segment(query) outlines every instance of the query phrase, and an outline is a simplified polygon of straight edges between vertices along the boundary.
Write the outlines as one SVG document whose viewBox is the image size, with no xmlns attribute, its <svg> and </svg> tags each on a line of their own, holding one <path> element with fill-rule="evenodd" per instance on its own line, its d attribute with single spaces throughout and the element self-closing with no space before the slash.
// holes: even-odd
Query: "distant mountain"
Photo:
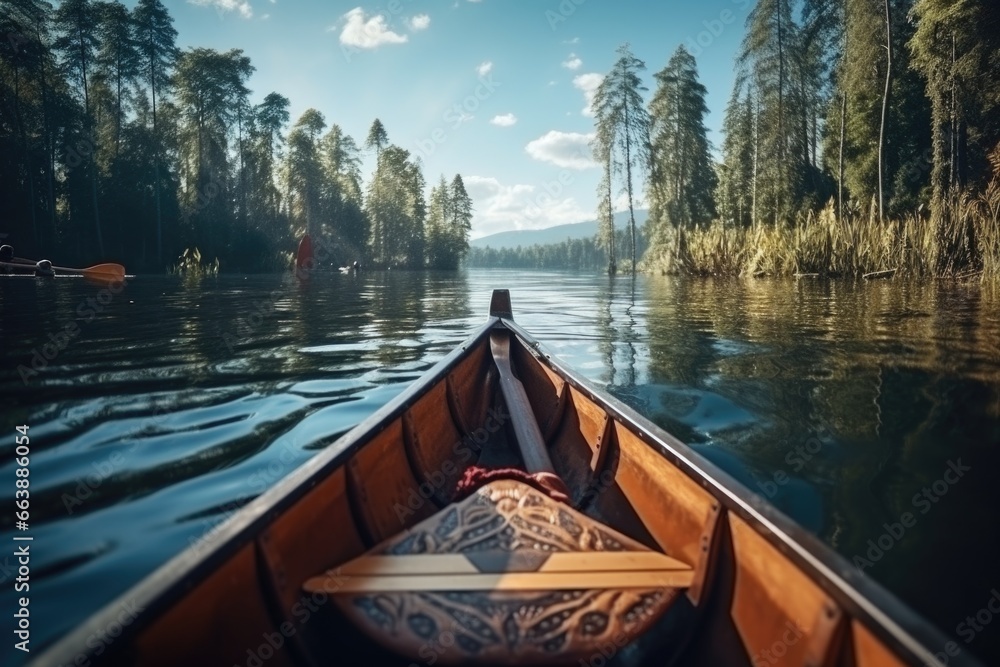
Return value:
<svg viewBox="0 0 1000 667">
<path fill-rule="evenodd" d="M 559 225 L 541 229 L 531 230 L 518 230 L 501 232 L 469 241 L 471 246 L 479 248 L 491 247 L 495 249 L 505 248 L 528 247 L 535 245 L 547 245 L 565 242 L 567 238 L 574 239 L 589 238 L 597 234 L 598 224 L 596 220 Z M 625 228 L 628 220 L 628 211 L 615 213 L 615 222 L 616 230 Z M 647 211 L 643 209 L 635 211 L 637 227 L 641 228 L 647 217 Z"/>
</svg>

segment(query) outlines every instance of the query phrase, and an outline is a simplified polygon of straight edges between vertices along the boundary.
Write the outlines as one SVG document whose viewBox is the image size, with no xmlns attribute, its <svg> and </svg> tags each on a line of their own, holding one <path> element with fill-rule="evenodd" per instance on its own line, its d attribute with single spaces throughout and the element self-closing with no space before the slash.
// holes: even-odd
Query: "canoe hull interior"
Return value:
<svg viewBox="0 0 1000 667">
<path fill-rule="evenodd" d="M 530 656 L 531 662 L 640 665 L 699 664 L 748 666 L 766 664 L 860 667 L 934 663 L 927 646 L 942 647 L 947 639 L 836 555 L 691 450 L 546 356 L 537 342 L 510 319 L 494 317 L 411 388 L 185 553 L 181 554 L 125 595 L 143 610 L 125 633 L 99 656 L 89 652 L 90 664 L 217 665 L 317 665 L 365 660 L 385 664 L 446 664 L 475 658 L 455 649 L 475 639 L 478 620 L 437 605 L 435 630 L 408 647 L 406 656 L 390 650 L 391 622 L 378 642 L 378 629 L 360 632 L 341 596 L 337 568 L 379 547 L 405 538 L 450 507 L 456 487 L 469 466 L 514 467 L 521 465 L 488 343 L 490 330 L 500 326 L 512 330 L 511 361 L 526 392 L 556 470 L 568 487 L 574 512 L 623 536 L 638 549 L 654 551 L 691 568 L 682 585 L 662 588 L 671 603 L 635 637 L 613 621 L 628 605 L 605 605 L 613 622 L 586 655 L 552 652 Z M 90 633 L 112 617 L 121 600 L 49 650 L 48 658 L 71 663 Z M 405 625 L 407 616 L 389 592 L 366 596 L 375 619 L 388 615 Z M 328 576 L 327 585 L 305 589 L 307 580 Z M 964 654 L 949 664 L 977 665 Z"/>
</svg>

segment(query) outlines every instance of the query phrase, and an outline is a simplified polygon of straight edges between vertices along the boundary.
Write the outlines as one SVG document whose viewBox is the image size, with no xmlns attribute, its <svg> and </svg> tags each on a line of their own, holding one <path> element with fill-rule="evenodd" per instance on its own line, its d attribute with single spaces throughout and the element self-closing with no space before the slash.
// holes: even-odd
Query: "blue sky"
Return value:
<svg viewBox="0 0 1000 667">
<path fill-rule="evenodd" d="M 445 1 L 387 0 L 365 4 L 311 0 L 170 0 L 165 3 L 175 20 L 179 47 L 242 48 L 257 69 L 249 83 L 255 103 L 274 90 L 290 98 L 292 122 L 311 106 L 323 113 L 328 124 L 337 123 L 362 145 L 373 118 L 381 118 L 391 141 L 421 158 L 429 185 L 460 172 L 474 201 L 473 237 L 516 228 L 538 228 L 594 218 L 600 169 L 590 161 L 586 145 L 594 120 L 586 113 L 587 95 L 613 63 L 617 46 L 629 41 L 636 56 L 646 62 L 647 100 L 654 90 L 653 73 L 662 69 L 681 42 L 696 55 L 701 80 L 708 89 L 710 139 L 719 146 L 722 115 L 734 80 L 734 59 L 753 0 L 614 2 L 607 0 L 449 0 Z M 375 164 L 366 155 L 364 173 L 367 179 Z"/>
</svg>

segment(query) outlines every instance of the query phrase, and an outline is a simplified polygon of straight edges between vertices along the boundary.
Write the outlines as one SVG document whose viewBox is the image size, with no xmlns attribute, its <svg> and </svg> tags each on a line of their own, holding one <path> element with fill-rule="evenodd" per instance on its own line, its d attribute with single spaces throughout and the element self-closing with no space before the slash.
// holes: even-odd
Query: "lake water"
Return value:
<svg viewBox="0 0 1000 667">
<path fill-rule="evenodd" d="M 960 643 L 989 662 L 1000 663 L 1000 619 L 975 631 L 958 625 L 984 607 L 1000 582 L 1000 292 L 971 283 L 632 278 L 553 273 L 472 271 L 453 274 L 405 273 L 318 276 L 305 285 L 281 276 L 226 277 L 190 282 L 164 277 L 136 277 L 116 296 L 82 280 L 0 279 L 0 506 L 0 542 L 14 543 L 15 426 L 30 426 L 30 497 L 32 650 L 38 650 L 108 602 L 403 390 L 485 320 L 492 288 L 511 288 L 515 318 L 566 363 L 694 447 L 847 556 Z M 0 609 L 14 609 L 15 558 L 7 547 L 0 554 Z M 897 537 L 886 534 L 907 512 L 913 519 Z M 7 641 L 1 663 L 21 659 Z"/>
</svg>

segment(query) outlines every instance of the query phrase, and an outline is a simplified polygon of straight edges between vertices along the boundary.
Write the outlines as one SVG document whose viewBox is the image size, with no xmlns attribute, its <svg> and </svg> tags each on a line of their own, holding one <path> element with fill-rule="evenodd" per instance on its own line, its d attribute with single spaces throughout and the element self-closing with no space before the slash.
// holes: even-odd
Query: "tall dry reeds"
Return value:
<svg viewBox="0 0 1000 667">
<path fill-rule="evenodd" d="M 982 193 L 956 196 L 943 212 L 933 217 L 921 213 L 882 223 L 874 212 L 864 215 L 837 216 L 832 202 L 817 214 L 801 215 L 793 225 L 760 225 L 749 228 L 736 228 L 718 223 L 689 230 L 672 230 L 662 245 L 650 249 L 643 263 L 645 270 L 662 273 L 699 275 L 787 276 L 812 273 L 834 276 L 860 276 L 871 273 L 896 270 L 897 274 L 915 277 L 944 276 L 1000 280 L 1000 179 L 999 175 Z"/>
</svg>

